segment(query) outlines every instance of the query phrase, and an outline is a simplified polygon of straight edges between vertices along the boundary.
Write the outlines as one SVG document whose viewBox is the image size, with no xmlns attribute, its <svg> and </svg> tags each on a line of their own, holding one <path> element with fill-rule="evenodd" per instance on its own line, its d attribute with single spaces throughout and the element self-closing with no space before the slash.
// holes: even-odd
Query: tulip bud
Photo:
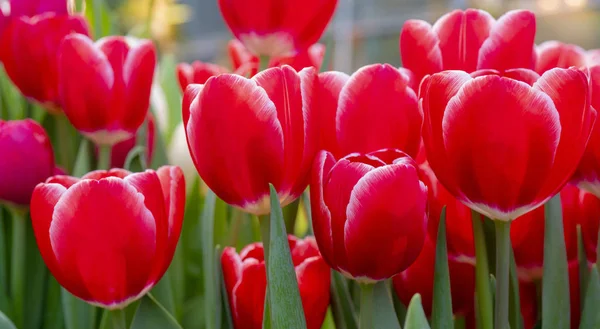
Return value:
<svg viewBox="0 0 600 329">
<path fill-rule="evenodd" d="M 181 231 L 185 201 L 185 182 L 180 168 L 167 166 L 154 171 L 148 170 L 142 173 L 133 173 L 120 169 L 90 172 L 80 179 L 68 176 L 55 176 L 38 185 L 33 192 L 31 207 L 31 215 L 34 232 L 42 258 L 58 282 L 72 294 L 94 305 L 109 309 L 122 309 L 148 292 L 161 278 L 171 262 Z"/>
<path fill-rule="evenodd" d="M 54 174 L 55 167 L 53 149 L 49 138 L 43 127 L 31 119 L 15 121 L 0 121 L 0 202 L 6 202 L 19 206 L 25 206 L 29 205 L 32 193 L 36 185 Z"/>
<path fill-rule="evenodd" d="M 75 128 L 98 145 L 112 145 L 133 137 L 145 119 L 150 105 L 150 96 L 156 61 L 156 53 L 153 44 L 148 40 L 137 42 L 134 46 L 130 46 L 124 37 L 109 37 L 101 39 L 94 44 L 90 39 L 82 35 L 72 35 L 67 37 L 60 48 L 58 71 L 60 79 L 60 88 L 64 112 Z"/>
<path fill-rule="evenodd" d="M 204 84 L 210 77 L 218 75 L 224 73 L 229 73 L 228 69 L 215 64 L 198 61 L 194 61 L 192 64 L 182 63 L 178 64 L 176 69 L 179 83 L 182 91 L 185 92 L 188 85 L 193 84 Z"/>
<path fill-rule="evenodd" d="M 424 183 L 420 181 L 416 165 L 412 159 L 398 150 L 387 149 L 367 154 L 351 154 L 337 161 L 330 152 L 322 151 L 316 156 L 310 187 L 313 230 L 320 250 L 324 258 L 331 267 L 349 277 L 364 282 L 373 282 L 389 278 L 404 270 L 413 263 L 421 251 L 426 234 L 427 218 L 426 213 L 427 189 Z"/>
<path fill-rule="evenodd" d="M 259 215 L 266 214 L 270 212 L 269 183 L 275 186 L 282 206 L 289 204 L 303 192 L 308 184 L 310 168 L 316 151 L 318 128 L 314 119 L 312 96 L 314 92 L 317 77 L 314 68 L 307 68 L 298 73 L 288 66 L 266 70 L 249 79 L 233 74 L 224 74 L 211 78 L 203 85 L 192 85 L 187 88 L 183 103 L 183 118 L 190 153 L 200 176 L 210 189 L 221 199 L 248 212 Z"/>
<path fill-rule="evenodd" d="M 293 0 L 271 0 L 256 2 L 249 2 L 245 0 L 219 0 L 219 6 L 225 22 L 235 37 L 243 43 L 246 48 L 256 55 L 265 55 L 273 57 L 283 57 L 295 55 L 297 51 L 305 50 L 319 40 L 334 13 L 338 0 L 324 0 L 319 1 L 313 0 L 301 2 Z"/>
<path fill-rule="evenodd" d="M 244 248 L 238 255 L 233 247 L 225 248 L 221 259 L 223 274 L 235 329 L 262 329 L 265 293 L 267 283 L 263 248 L 262 243 L 254 243 Z M 330 298 L 330 270 L 321 257 L 313 239 L 309 238 L 300 240 L 290 235 L 288 239 L 294 266 L 307 325 L 307 329 L 320 329 L 325 318 Z"/>
</svg>

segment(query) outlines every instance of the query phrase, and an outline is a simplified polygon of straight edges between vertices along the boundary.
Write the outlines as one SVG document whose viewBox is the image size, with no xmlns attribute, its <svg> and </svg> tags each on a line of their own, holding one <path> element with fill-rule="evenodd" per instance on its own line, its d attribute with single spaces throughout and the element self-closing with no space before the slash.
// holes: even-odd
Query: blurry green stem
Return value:
<svg viewBox="0 0 600 329">
<path fill-rule="evenodd" d="M 509 307 L 509 274 L 511 242 L 510 241 L 510 221 L 505 221 L 495 220 L 496 236 L 496 286 L 495 321 L 495 329 L 509 329 Z"/>
<path fill-rule="evenodd" d="M 102 1 L 104 0 L 92 0 L 92 4 L 94 32 L 94 37 L 96 40 L 101 38 L 103 36 L 102 25 Z"/>
<path fill-rule="evenodd" d="M 112 329 L 127 329 L 126 319 L 126 315 L 124 310 L 120 309 L 115 310 L 111 311 L 112 325 Z"/>
<path fill-rule="evenodd" d="M 10 284 L 14 314 L 14 322 L 17 328 L 22 328 L 24 321 L 24 297 L 25 289 L 24 282 L 26 262 L 27 228 L 27 221 L 24 211 L 13 209 L 11 210 L 12 218 L 12 238 L 11 261 L 11 286 Z"/>
<path fill-rule="evenodd" d="M 269 67 L 270 57 L 266 55 L 260 55 L 259 58 L 259 72 L 265 70 Z"/>
<path fill-rule="evenodd" d="M 147 17 L 145 28 L 145 36 L 149 38 L 153 37 L 152 36 L 152 22 L 154 14 L 155 0 L 149 0 L 149 3 Z"/>
<path fill-rule="evenodd" d="M 485 329 L 493 329 L 493 313 L 492 296 L 489 281 L 490 276 L 488 256 L 483 225 L 480 214 L 475 211 L 472 211 L 472 218 L 475 247 L 476 257 L 476 291 L 478 304 L 479 324 L 478 328 Z"/>
<path fill-rule="evenodd" d="M 71 124 L 66 116 L 62 114 L 58 114 L 53 117 L 55 126 L 56 134 L 58 137 L 57 146 L 58 148 L 55 153 L 58 155 L 58 163 L 63 166 L 68 172 L 72 172 L 74 157 L 73 150 L 71 146 L 71 138 L 69 132 Z"/>
<path fill-rule="evenodd" d="M 100 145 L 99 148 L 98 169 L 101 169 L 106 170 L 110 169 L 111 156 L 112 148 L 110 145 Z"/>
<path fill-rule="evenodd" d="M 360 286 L 361 293 L 360 302 L 359 328 L 360 329 L 373 329 L 374 319 L 373 317 L 374 313 L 374 307 L 373 303 L 374 295 L 374 284 L 369 284 L 361 283 Z"/>
<path fill-rule="evenodd" d="M 259 218 L 262 239 L 264 252 L 264 258 L 266 266 L 268 266 L 268 262 L 267 261 L 269 257 L 270 235 L 270 215 L 260 215 Z"/>
</svg>

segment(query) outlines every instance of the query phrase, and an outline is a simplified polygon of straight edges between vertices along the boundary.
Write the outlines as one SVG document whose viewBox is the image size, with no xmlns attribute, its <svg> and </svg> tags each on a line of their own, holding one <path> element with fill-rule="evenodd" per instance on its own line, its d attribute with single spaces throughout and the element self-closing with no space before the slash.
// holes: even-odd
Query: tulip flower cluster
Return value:
<svg viewBox="0 0 600 329">
<path fill-rule="evenodd" d="M 399 54 L 403 67 L 375 62 L 348 73 L 324 69 L 329 49 L 319 43 L 337 8 L 338 0 L 216 0 L 224 21 L 234 37 L 226 47 L 231 67 L 200 61 L 164 67 L 152 40 L 106 34 L 102 18 L 110 8 L 98 0 L 92 10 L 93 24 L 64 0 L 10 0 L 8 6 L 0 4 L 0 86 L 15 86 L 0 90 L 0 328 L 135 329 L 263 329 L 445 329 L 577 329 L 600 329 L 596 301 L 600 299 L 600 275 L 597 264 L 600 221 L 600 126 L 596 109 L 600 108 L 600 52 L 552 40 L 536 45 L 536 15 L 528 10 L 512 10 L 497 18 L 479 9 L 453 10 L 434 22 L 407 20 L 399 34 Z M 185 151 L 169 150 L 169 154 L 188 155 L 200 179 L 167 162 L 164 145 L 186 139 Z M 163 81 L 174 94 L 180 122 L 160 110 Z"/>
</svg>

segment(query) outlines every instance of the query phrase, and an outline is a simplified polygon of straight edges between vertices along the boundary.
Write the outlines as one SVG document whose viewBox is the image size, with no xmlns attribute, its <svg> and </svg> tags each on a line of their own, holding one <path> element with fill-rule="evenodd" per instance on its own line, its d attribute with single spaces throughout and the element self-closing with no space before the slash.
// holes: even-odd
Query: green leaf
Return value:
<svg viewBox="0 0 600 329">
<path fill-rule="evenodd" d="M 375 306 L 374 315 L 374 328 L 401 329 L 394 307 L 388 283 L 385 281 L 381 281 L 374 285 L 373 300 Z"/>
<path fill-rule="evenodd" d="M 0 312 L 0 328 L 5 329 L 17 329 L 16 327 L 4 313 Z"/>
<path fill-rule="evenodd" d="M 493 299 L 490 284 L 490 272 L 489 267 L 488 254 L 484 229 L 480 214 L 475 211 L 472 211 L 472 218 L 476 257 L 476 298 L 478 302 L 475 303 L 477 311 L 476 316 L 479 329 L 493 329 Z"/>
<path fill-rule="evenodd" d="M 412 298 L 410 302 L 408 307 L 404 329 L 430 329 L 428 321 L 422 306 L 421 296 L 417 292 Z"/>
<path fill-rule="evenodd" d="M 570 329 L 570 301 L 568 267 L 566 249 L 565 245 L 561 203 L 560 196 L 556 195 L 545 204 L 544 254 L 542 286 L 542 329 Z"/>
<path fill-rule="evenodd" d="M 49 274 L 47 269 L 38 249 L 32 226 L 28 222 L 26 231 L 27 237 L 26 265 L 26 270 L 24 274 L 25 278 L 26 286 L 24 297 L 25 308 L 24 329 L 37 329 L 41 327 L 43 322 L 46 291 L 46 285 Z"/>
<path fill-rule="evenodd" d="M 273 185 L 270 185 L 271 197 L 271 226 L 270 235 L 269 258 L 267 264 L 268 291 L 271 309 L 271 317 L 273 328 L 300 329 L 306 329 L 306 324 L 297 281 L 286 232 L 282 211 L 277 193 Z"/>
<path fill-rule="evenodd" d="M 90 171 L 92 167 L 91 161 L 90 146 L 90 142 L 85 138 L 81 140 L 79 148 L 73 169 L 72 175 L 77 177 L 81 177 Z"/>
<path fill-rule="evenodd" d="M 127 155 L 124 164 L 124 169 L 134 172 L 139 172 L 145 170 L 146 164 L 146 146 L 139 145 L 131 149 Z M 139 159 L 137 163 L 133 163 L 135 159 Z"/>
<path fill-rule="evenodd" d="M 453 325 L 452 302 L 451 296 L 447 249 L 446 236 L 446 210 L 445 207 L 442 211 L 437 235 L 434 278 L 433 298 L 432 309 L 432 326 L 435 328 L 451 328 Z"/>
<path fill-rule="evenodd" d="M 333 313 L 338 329 L 358 329 L 357 315 L 348 287 L 346 280 L 339 272 L 332 270 L 331 273 L 331 280 L 332 308 Z M 341 326 L 343 323 L 343 328 Z"/>
<path fill-rule="evenodd" d="M 176 72 L 177 60 L 172 54 L 167 54 L 161 57 L 159 66 L 160 70 L 159 81 L 166 100 L 168 113 L 167 114 L 167 126 L 165 140 L 170 143 L 173 133 L 178 125 L 182 121 L 181 110 L 181 93 L 179 84 L 175 72 Z"/>
<path fill-rule="evenodd" d="M 171 283 L 170 268 L 164 275 L 158 283 L 153 287 L 152 291 L 152 295 L 170 314 L 175 314 L 175 303 L 173 297 L 172 287 Z"/>
<path fill-rule="evenodd" d="M 44 312 L 44 323 L 42 328 L 47 329 L 64 329 L 64 321 L 61 300 L 61 287 L 52 275 L 48 275 L 47 289 L 46 304 Z"/>
<path fill-rule="evenodd" d="M 156 169 L 169 163 L 168 157 L 166 151 L 166 143 L 163 134 L 159 131 L 161 130 L 157 128 L 155 138 L 155 144 L 151 161 L 150 168 Z"/>
<path fill-rule="evenodd" d="M 62 302 L 65 324 L 65 329 L 95 329 L 96 313 L 96 308 L 79 299 L 71 294 L 63 288 L 61 289 L 62 297 Z"/>
<path fill-rule="evenodd" d="M 516 264 L 512 247 L 511 246 L 510 255 L 510 262 L 509 301 L 509 321 L 511 329 L 524 329 L 524 324 L 522 316 L 520 302 L 519 283 Z"/>
<path fill-rule="evenodd" d="M 218 288 L 215 265 L 214 240 L 215 207 L 217 199 L 216 195 L 210 189 L 205 198 L 205 202 L 201 220 L 202 226 L 202 244 L 204 252 L 203 263 L 204 282 L 205 302 L 204 306 L 205 318 L 205 329 L 217 329 L 217 320 L 220 319 L 220 308 L 217 307 L 220 305 L 220 291 Z"/>
<path fill-rule="evenodd" d="M 130 327 L 130 329 L 182 329 L 173 316 L 150 294 L 148 294 L 142 299 L 141 303 L 136 312 Z"/>
<path fill-rule="evenodd" d="M 583 307 L 583 312 L 581 318 L 581 323 L 579 328 L 581 329 L 600 328 L 600 312 L 598 312 L 598 305 L 600 305 L 600 277 L 597 266 L 598 265 L 594 264 L 591 270 L 586 291 L 585 300 Z"/>
</svg>

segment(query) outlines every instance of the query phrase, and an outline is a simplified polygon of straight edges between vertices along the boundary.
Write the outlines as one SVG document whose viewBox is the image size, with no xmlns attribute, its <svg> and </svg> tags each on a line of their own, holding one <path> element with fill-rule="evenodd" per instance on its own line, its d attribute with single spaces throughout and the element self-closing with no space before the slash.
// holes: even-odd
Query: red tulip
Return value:
<svg viewBox="0 0 600 329">
<path fill-rule="evenodd" d="M 21 16 L 10 20 L 0 38 L 0 59 L 3 63 L 7 74 L 23 95 L 40 103 L 51 112 L 55 113 L 60 112 L 61 102 L 58 87 L 59 81 L 58 74 L 58 52 L 60 44 L 65 37 L 72 34 L 89 35 L 88 26 L 84 18 L 80 16 L 58 15 L 51 12 L 32 17 Z M 80 75 L 78 81 L 82 80 Z"/>
<path fill-rule="evenodd" d="M 576 260 L 569 263 L 569 282 L 570 304 L 570 316 L 571 328 L 575 329 L 579 328 L 582 309 L 580 298 L 580 287 L 579 264 Z"/>
<path fill-rule="evenodd" d="M 181 90 L 185 92 L 186 87 L 191 84 L 204 84 L 210 77 L 218 75 L 224 73 L 230 73 L 229 69 L 215 64 L 198 61 L 195 61 L 191 64 L 185 63 L 181 63 L 177 65 L 177 75 Z"/>
<path fill-rule="evenodd" d="M 343 88 L 347 83 L 350 77 L 344 73 L 340 72 L 331 71 L 318 74 L 318 82 L 315 95 L 312 101 L 318 104 L 319 110 L 315 112 L 318 117 L 319 127 L 319 149 L 328 151 L 339 157 L 340 153 L 337 139 L 336 116 L 341 92 Z"/>
<path fill-rule="evenodd" d="M 50 139 L 42 126 L 30 119 L 15 121 L 4 121 L 0 119 L 0 200 L 19 206 L 25 206 L 29 205 L 32 193 L 36 185 L 51 176 L 55 169 L 54 156 Z"/>
<path fill-rule="evenodd" d="M 597 251 L 598 233 L 600 225 L 600 199 L 587 191 L 581 190 L 568 184 L 562 191 L 561 195 L 563 210 L 563 220 L 566 222 L 572 222 L 580 224 L 581 228 L 584 247 L 587 257 L 588 262 L 592 263 L 596 263 L 597 255 Z"/>
<path fill-rule="evenodd" d="M 234 324 L 235 329 L 261 329 L 263 316 L 266 285 L 266 275 L 263 248 L 262 243 L 254 243 L 244 248 L 238 255 L 233 247 L 225 248 L 221 258 L 225 283 Z M 309 237 L 301 241 L 290 235 L 288 239 L 297 278 L 308 329 L 320 329 L 324 321 L 330 299 L 330 270 L 321 257 L 313 239 Z"/>
<path fill-rule="evenodd" d="M 447 70 L 460 70 L 471 72 L 480 69 L 494 69 L 502 71 L 513 68 L 524 68 L 533 69 L 535 64 L 534 40 L 536 29 L 535 15 L 531 12 L 526 10 L 509 11 L 497 20 L 484 10 L 468 9 L 464 11 L 455 10 L 441 17 L 433 26 L 423 20 L 409 20 L 405 22 L 401 32 L 400 41 L 400 49 L 403 66 L 414 72 L 418 82 L 427 75 Z"/>
<path fill-rule="evenodd" d="M 401 151 L 389 149 L 366 154 L 352 154 L 337 161 L 330 152 L 320 151 L 315 160 L 310 188 L 312 211 L 312 221 L 316 239 L 323 257 L 332 268 L 351 278 L 365 282 L 372 282 L 387 279 L 404 270 L 415 261 L 421 250 L 425 239 L 427 222 L 426 210 L 427 190 L 424 183 L 420 181 L 416 165 L 412 159 Z"/>
<path fill-rule="evenodd" d="M 276 57 L 271 59 L 269 63 L 269 67 L 275 67 L 284 65 L 288 65 L 292 67 L 298 71 L 304 68 L 309 67 L 314 67 L 318 71 L 320 70 L 324 59 L 326 49 L 325 45 L 317 43 L 311 46 L 306 50 L 300 51 L 294 56 L 282 57 Z"/>
<path fill-rule="evenodd" d="M 428 188 L 429 212 L 428 233 L 431 239 L 436 240 L 442 209 L 446 206 L 446 228 L 448 256 L 453 261 L 475 264 L 475 251 L 471 210 L 459 201 L 446 190 L 440 183 L 427 163 L 422 163 L 419 167 L 421 178 Z"/>
<path fill-rule="evenodd" d="M 222 200 L 257 215 L 270 213 L 269 182 L 277 189 L 282 206 L 289 204 L 303 192 L 308 184 L 309 173 L 317 146 L 318 128 L 314 120 L 312 97 L 315 88 L 317 76 L 313 68 L 304 69 L 298 73 L 289 66 L 271 68 L 249 79 L 233 74 L 226 74 L 210 78 L 205 85 L 192 85 L 187 88 L 183 103 L 183 118 L 190 152 L 201 178 Z"/>
<path fill-rule="evenodd" d="M 332 150 L 339 157 L 355 152 L 366 153 L 385 148 L 396 148 L 405 152 L 409 155 L 415 157 L 419 150 L 423 117 L 417 103 L 417 95 L 410 86 L 410 77 L 400 70 L 388 64 L 373 64 L 360 69 L 348 79 L 344 74 L 335 73 L 323 78 L 324 84 L 320 86 L 323 100 L 316 98 L 320 111 L 328 113 L 322 120 L 329 120 L 320 124 L 330 130 L 335 127 L 338 151 Z M 334 144 L 324 140 L 324 146 Z M 338 101 L 333 100 L 337 95 Z M 335 123 L 331 122 L 335 117 Z"/>
<path fill-rule="evenodd" d="M 540 207 L 517 218 L 511 226 L 510 235 L 519 277 L 521 280 L 530 281 L 542 280 L 543 270 L 544 240 L 545 214 L 544 207 Z M 560 191 L 561 201 L 563 208 L 563 222 L 564 236 L 568 260 L 572 261 L 577 259 L 577 242 L 576 227 L 578 219 L 569 214 L 571 201 L 574 197 L 573 193 L 576 188 L 572 186 L 568 185 Z"/>
<path fill-rule="evenodd" d="M 435 265 L 435 242 L 428 238 L 425 242 L 423 249 L 415 262 L 404 271 L 393 278 L 393 284 L 396 292 L 400 300 L 406 305 L 408 305 L 413 295 L 417 293 L 421 294 L 423 308 L 427 316 L 431 315 L 433 296 L 434 277 Z M 452 302 L 452 310 L 454 315 L 465 316 L 469 314 L 474 307 L 475 287 L 475 265 L 448 260 L 449 267 L 450 283 Z"/>
<path fill-rule="evenodd" d="M 267 55 L 273 57 L 282 57 L 291 56 L 304 49 L 314 44 L 318 41 L 332 17 L 337 5 L 337 0 L 313 0 L 301 2 L 293 0 L 263 0 L 257 1 L 235 0 L 219 0 L 219 7 L 226 23 L 234 35 L 253 53 L 259 55 Z"/>
<path fill-rule="evenodd" d="M 237 72 L 244 72 L 243 76 L 252 77 L 258 73 L 260 62 L 259 57 L 253 54 L 245 47 L 243 43 L 236 39 L 231 39 L 228 44 L 228 51 L 232 66 L 233 70 Z"/>
<path fill-rule="evenodd" d="M 536 48 L 537 56 L 536 66 L 535 69 L 537 73 L 541 74 L 553 68 L 568 68 L 573 66 L 578 67 L 586 66 L 586 52 L 580 47 L 576 45 L 562 43 L 557 41 L 548 41 L 541 44 Z"/>
<path fill-rule="evenodd" d="M 537 284 L 532 282 L 525 282 L 519 281 L 519 292 L 521 312 L 524 322 L 524 329 L 534 329 L 538 321 L 538 303 Z"/>
<path fill-rule="evenodd" d="M 181 231 L 185 201 L 185 183 L 181 170 L 177 167 L 165 166 L 156 171 L 148 170 L 142 173 L 131 173 L 121 169 L 91 172 L 80 179 L 68 176 L 54 176 L 36 187 L 32 195 L 31 214 L 33 228 L 40 252 L 46 264 L 59 283 L 72 294 L 94 305 L 109 309 L 122 309 L 148 292 L 161 278 L 171 262 Z"/>
<path fill-rule="evenodd" d="M 137 144 L 137 135 L 129 139 L 116 144 L 113 146 L 111 154 L 111 168 L 123 168 L 128 154 Z M 156 135 L 155 120 L 151 112 L 148 112 L 147 120 L 146 143 L 146 165 L 149 167 L 152 162 L 152 158 L 154 151 L 155 141 Z"/>
<path fill-rule="evenodd" d="M 58 14 L 64 15 L 68 14 L 68 0 L 10 0 L 10 13 L 12 17 L 28 16 L 29 17 L 48 12 L 52 12 Z"/>
<path fill-rule="evenodd" d="M 522 69 L 508 70 L 502 75 L 492 70 L 475 72 L 471 75 L 461 71 L 448 71 L 432 75 L 424 79 L 421 85 L 421 101 L 425 116 L 423 136 L 429 162 L 437 177 L 453 196 L 471 208 L 495 220 L 510 221 L 536 208 L 560 191 L 572 175 L 583 154 L 597 113 L 589 104 L 589 94 L 586 75 L 578 69 L 560 69 L 556 68 L 545 73 L 540 77 L 533 71 Z"/>
<path fill-rule="evenodd" d="M 67 37 L 61 46 L 59 60 L 60 91 L 62 96 L 64 111 L 71 123 L 83 134 L 99 145 L 112 145 L 133 137 L 146 117 L 150 103 L 150 95 L 156 62 L 155 48 L 149 39 L 130 46 L 124 37 L 108 37 L 100 40 L 94 44 L 90 39 L 82 35 L 72 35 Z"/>
</svg>

